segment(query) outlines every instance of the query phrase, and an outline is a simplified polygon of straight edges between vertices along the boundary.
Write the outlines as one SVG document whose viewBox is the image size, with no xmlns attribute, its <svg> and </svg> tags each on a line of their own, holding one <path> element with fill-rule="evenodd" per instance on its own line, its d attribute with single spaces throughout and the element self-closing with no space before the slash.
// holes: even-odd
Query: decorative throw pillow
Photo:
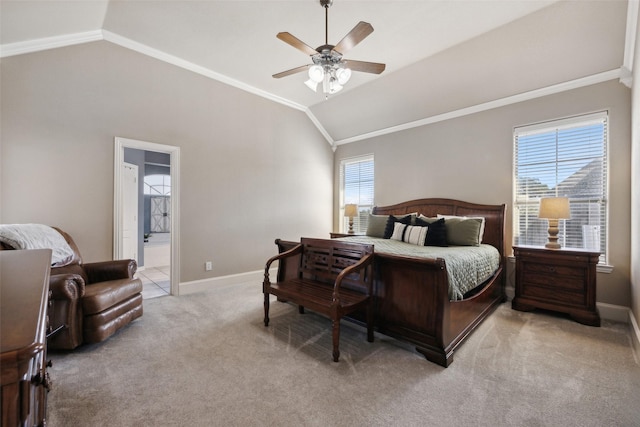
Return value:
<svg viewBox="0 0 640 427">
<path fill-rule="evenodd" d="M 428 232 L 426 237 L 425 246 L 435 246 L 444 247 L 448 246 L 447 239 L 447 231 L 444 218 L 429 218 L 425 216 L 420 216 L 416 218 L 415 224 L 419 226 L 428 226 Z"/>
<path fill-rule="evenodd" d="M 438 219 L 439 218 L 444 218 L 445 220 L 453 218 L 468 219 L 477 219 L 481 220 L 481 225 L 479 233 L 479 239 L 478 244 L 482 243 L 483 235 L 484 235 L 485 223 L 485 219 L 484 217 L 474 216 L 461 216 L 447 215 L 437 214 Z"/>
<path fill-rule="evenodd" d="M 416 245 L 423 246 L 425 245 L 425 241 L 428 234 L 429 228 L 424 226 L 415 226 L 403 224 L 400 222 L 394 222 L 394 230 L 392 235 L 390 239 L 404 242 Z"/>
<path fill-rule="evenodd" d="M 383 238 L 390 239 L 394 231 L 394 224 L 399 221 L 401 224 L 410 225 L 412 222 L 412 214 L 397 217 L 389 214 L 387 221 Z"/>
<path fill-rule="evenodd" d="M 367 230 L 366 235 L 370 237 L 384 238 L 385 234 L 385 231 L 388 219 L 388 215 L 377 215 L 369 214 Z"/>
<path fill-rule="evenodd" d="M 460 246 L 480 246 L 480 233 L 482 222 L 481 218 L 471 218 L 454 217 L 445 219 L 446 232 L 448 244 Z"/>
</svg>

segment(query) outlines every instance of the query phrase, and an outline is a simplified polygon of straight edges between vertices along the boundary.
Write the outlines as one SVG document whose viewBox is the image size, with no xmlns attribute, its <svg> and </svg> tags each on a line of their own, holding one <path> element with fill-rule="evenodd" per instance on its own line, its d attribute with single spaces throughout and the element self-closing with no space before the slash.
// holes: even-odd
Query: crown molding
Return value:
<svg viewBox="0 0 640 427">
<path fill-rule="evenodd" d="M 305 113 L 335 151 L 333 140 L 326 130 L 313 114 L 308 107 L 278 96 L 193 63 L 109 31 L 105 29 L 65 35 L 0 45 L 0 58 L 13 56 L 97 41 L 106 41 L 151 57 L 237 88 Z"/>
<path fill-rule="evenodd" d="M 616 69 L 605 72 L 534 90 L 511 96 L 440 114 L 399 125 L 381 129 L 336 141 L 333 143 L 337 146 L 414 128 L 464 116 L 481 112 L 517 103 L 595 84 L 615 79 L 620 78 L 621 73 L 620 69 Z"/>
<path fill-rule="evenodd" d="M 0 58 L 8 57 L 51 49 L 68 46 L 103 40 L 103 30 L 95 30 L 86 32 L 50 37 L 0 45 Z"/>
<path fill-rule="evenodd" d="M 624 59 L 621 68 L 503 98 L 406 123 L 335 141 L 308 107 L 278 96 L 175 56 L 106 30 L 98 30 L 0 45 L 0 58 L 30 53 L 62 47 L 103 40 L 171 64 L 294 109 L 304 112 L 335 152 L 338 146 L 455 118 L 553 94 L 618 78 L 626 86 L 631 87 L 632 83 L 631 79 L 637 26 L 640 13 L 639 0 L 629 0 L 628 4 Z"/>
<path fill-rule="evenodd" d="M 170 54 L 111 32 L 106 30 L 102 30 L 103 35 L 103 39 L 112 43 L 143 54 L 204 76 L 223 83 L 260 96 L 267 99 L 301 111 L 305 111 L 306 107 L 302 105 L 288 100 L 265 91 L 204 67 Z"/>
<path fill-rule="evenodd" d="M 637 31 L 638 21 L 640 18 L 640 0 L 629 0 L 628 2 L 626 27 L 625 38 L 625 43 L 623 61 L 623 66 L 629 70 L 633 69 L 634 56 Z"/>
<path fill-rule="evenodd" d="M 168 63 L 218 81 L 256 95 L 297 110 L 302 111 L 306 114 L 331 146 L 335 149 L 332 138 L 317 119 L 306 106 L 291 101 L 224 75 L 180 58 L 143 44 L 103 29 L 103 34 L 104 40 Z"/>
</svg>

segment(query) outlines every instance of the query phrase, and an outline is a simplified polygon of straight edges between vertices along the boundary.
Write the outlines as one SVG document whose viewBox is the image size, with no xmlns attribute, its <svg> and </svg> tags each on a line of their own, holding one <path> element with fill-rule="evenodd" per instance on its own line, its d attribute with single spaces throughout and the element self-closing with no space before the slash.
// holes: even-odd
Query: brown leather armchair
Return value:
<svg viewBox="0 0 640 427">
<path fill-rule="evenodd" d="M 82 256 L 71 236 L 58 228 L 53 227 L 63 236 L 73 251 L 73 257 L 61 267 L 51 266 L 51 278 L 49 283 L 50 299 L 48 316 L 50 334 L 47 340 L 47 347 L 51 349 L 71 350 L 84 343 L 94 343 L 106 340 L 117 331 L 142 315 L 142 280 L 133 278 L 139 265 L 133 259 L 86 263 L 82 263 Z M 2 242 L 0 249 L 13 249 Z"/>
<path fill-rule="evenodd" d="M 61 233 L 75 253 L 70 263 L 60 267 L 52 267 L 50 280 L 51 302 L 49 313 L 50 331 L 62 328 L 48 339 L 48 347 L 54 349 L 73 349 L 83 343 L 94 343 L 103 341 L 143 314 L 142 297 L 142 281 L 134 277 L 137 267 L 136 260 L 119 260 L 91 263 L 83 263 L 80 253 L 74 241 L 66 232 L 54 227 L 57 231 Z"/>
</svg>

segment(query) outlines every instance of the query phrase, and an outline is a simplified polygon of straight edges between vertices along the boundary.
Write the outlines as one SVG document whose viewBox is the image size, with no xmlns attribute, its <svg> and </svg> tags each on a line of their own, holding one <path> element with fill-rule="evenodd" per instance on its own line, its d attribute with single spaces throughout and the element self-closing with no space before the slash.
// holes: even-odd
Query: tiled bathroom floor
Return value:
<svg viewBox="0 0 640 427">
<path fill-rule="evenodd" d="M 142 293 L 143 299 L 147 299 L 156 297 L 165 296 L 170 294 L 170 266 L 165 266 L 163 267 L 148 267 L 143 270 L 138 270 L 136 276 L 142 280 L 143 284 L 143 289 Z"/>
</svg>

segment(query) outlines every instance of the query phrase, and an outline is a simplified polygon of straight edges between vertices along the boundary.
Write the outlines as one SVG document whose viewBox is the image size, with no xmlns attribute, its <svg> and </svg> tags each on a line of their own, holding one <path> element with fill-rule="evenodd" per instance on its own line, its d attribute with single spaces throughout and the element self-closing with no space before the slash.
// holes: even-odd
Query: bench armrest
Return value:
<svg viewBox="0 0 640 427">
<path fill-rule="evenodd" d="M 333 298 L 334 300 L 339 299 L 339 290 L 343 279 L 347 276 L 351 274 L 369 266 L 373 261 L 374 254 L 370 253 L 361 258 L 358 262 L 354 264 L 343 269 L 338 275 L 335 282 L 334 287 Z M 372 277 L 368 277 L 366 283 L 368 290 L 368 294 L 371 295 L 372 291 Z"/>
<path fill-rule="evenodd" d="M 286 251 L 272 257 L 268 260 L 265 266 L 265 270 L 264 277 L 265 283 L 270 283 L 269 274 L 269 270 L 273 262 L 277 260 L 296 255 L 302 253 L 302 244 L 299 244 L 294 247 Z"/>
</svg>

